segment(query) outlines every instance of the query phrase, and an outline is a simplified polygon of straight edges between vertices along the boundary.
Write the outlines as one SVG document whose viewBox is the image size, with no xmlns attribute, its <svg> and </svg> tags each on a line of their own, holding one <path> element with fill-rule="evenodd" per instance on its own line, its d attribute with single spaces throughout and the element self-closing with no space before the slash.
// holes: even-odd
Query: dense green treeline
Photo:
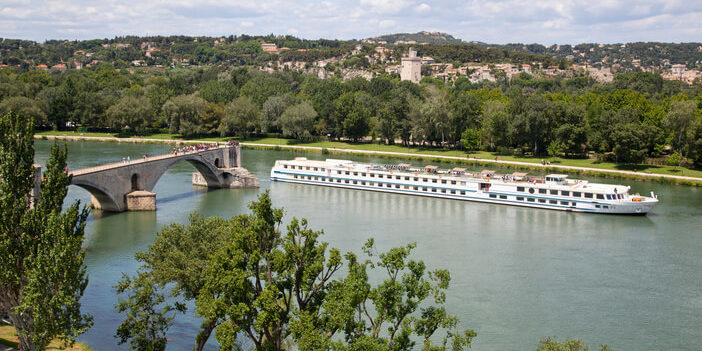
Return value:
<svg viewBox="0 0 702 351">
<path fill-rule="evenodd" d="M 524 154 L 581 157 L 594 153 L 617 162 L 636 163 L 673 151 L 676 162 L 702 164 L 702 94 L 699 87 L 690 88 L 649 73 L 618 75 L 612 83 L 597 83 L 585 77 L 566 79 L 538 79 L 526 74 L 498 81 L 474 84 L 462 77 L 450 85 L 428 77 L 419 85 L 382 75 L 369 80 L 361 78 L 344 81 L 334 78 L 324 80 L 295 71 L 263 72 L 251 69 L 213 66 L 202 68 L 151 73 L 119 71 L 106 64 L 93 69 L 62 72 L 32 71 L 17 73 L 13 70 L 0 70 L 0 110 L 16 110 L 35 119 L 35 125 L 60 129 L 77 126 L 141 134 L 158 127 L 188 137 L 211 135 L 246 137 L 254 134 L 275 133 L 302 140 L 324 138 L 373 141 L 454 148 L 482 149 L 508 154 Z"/>
</svg>

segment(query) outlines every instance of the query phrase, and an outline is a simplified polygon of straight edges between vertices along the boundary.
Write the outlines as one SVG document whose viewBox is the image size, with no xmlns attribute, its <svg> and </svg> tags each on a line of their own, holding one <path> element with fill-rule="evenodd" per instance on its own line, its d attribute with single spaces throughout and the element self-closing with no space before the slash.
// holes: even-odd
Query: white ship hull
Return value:
<svg viewBox="0 0 702 351">
<path fill-rule="evenodd" d="M 277 161 L 271 172 L 271 180 L 284 182 L 411 195 L 500 204 L 565 211 L 610 214 L 625 214 L 646 215 L 658 201 L 655 197 L 645 197 L 626 193 L 628 187 L 589 183 L 580 181 L 567 184 L 555 184 L 507 181 L 500 179 L 484 179 L 462 176 L 382 169 L 375 165 L 354 163 L 340 160 L 312 161 L 303 158 L 289 161 Z"/>
</svg>

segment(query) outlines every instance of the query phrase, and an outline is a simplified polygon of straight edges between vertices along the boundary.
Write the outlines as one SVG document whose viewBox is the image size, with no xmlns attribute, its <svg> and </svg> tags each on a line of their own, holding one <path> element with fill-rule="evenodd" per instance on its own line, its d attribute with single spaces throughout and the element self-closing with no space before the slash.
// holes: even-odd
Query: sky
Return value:
<svg viewBox="0 0 702 351">
<path fill-rule="evenodd" d="M 511 43 L 569 44 L 588 43 L 618 43 L 640 41 L 683 42 L 702 42 L 702 0 L 436 0 L 258 0 L 42 0 L 0 0 L 0 37 L 43 41 L 51 39 L 81 40 L 131 35 L 175 35 L 210 36 L 288 34 L 307 39 L 359 39 L 397 32 L 441 31 L 467 41 L 479 41 L 498 44 Z"/>
</svg>

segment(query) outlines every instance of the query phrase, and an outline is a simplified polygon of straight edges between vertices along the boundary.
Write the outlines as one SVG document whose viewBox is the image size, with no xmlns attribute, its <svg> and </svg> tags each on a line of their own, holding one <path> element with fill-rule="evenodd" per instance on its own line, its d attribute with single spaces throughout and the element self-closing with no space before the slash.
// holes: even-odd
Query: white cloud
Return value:
<svg viewBox="0 0 702 351">
<path fill-rule="evenodd" d="M 240 26 L 245 27 L 251 27 L 255 24 L 253 22 L 249 21 L 242 21 L 241 23 L 240 21 Z"/>
<path fill-rule="evenodd" d="M 422 3 L 415 7 L 415 11 L 418 13 L 425 13 L 430 11 L 431 10 L 431 6 L 425 3 Z"/>
<path fill-rule="evenodd" d="M 383 20 L 379 22 L 379 28 L 384 29 L 386 29 L 392 27 L 396 25 L 396 21 L 392 20 Z"/>
</svg>

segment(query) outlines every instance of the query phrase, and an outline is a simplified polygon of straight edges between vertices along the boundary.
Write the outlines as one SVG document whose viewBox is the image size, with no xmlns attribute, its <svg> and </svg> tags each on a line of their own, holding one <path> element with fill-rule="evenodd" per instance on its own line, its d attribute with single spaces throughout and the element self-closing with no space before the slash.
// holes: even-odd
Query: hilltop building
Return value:
<svg viewBox="0 0 702 351">
<path fill-rule="evenodd" d="M 401 62 L 400 74 L 401 80 L 408 80 L 414 83 L 418 83 L 421 79 L 421 58 L 417 56 L 417 51 L 410 47 L 409 52 L 407 57 L 402 57 Z"/>
</svg>

